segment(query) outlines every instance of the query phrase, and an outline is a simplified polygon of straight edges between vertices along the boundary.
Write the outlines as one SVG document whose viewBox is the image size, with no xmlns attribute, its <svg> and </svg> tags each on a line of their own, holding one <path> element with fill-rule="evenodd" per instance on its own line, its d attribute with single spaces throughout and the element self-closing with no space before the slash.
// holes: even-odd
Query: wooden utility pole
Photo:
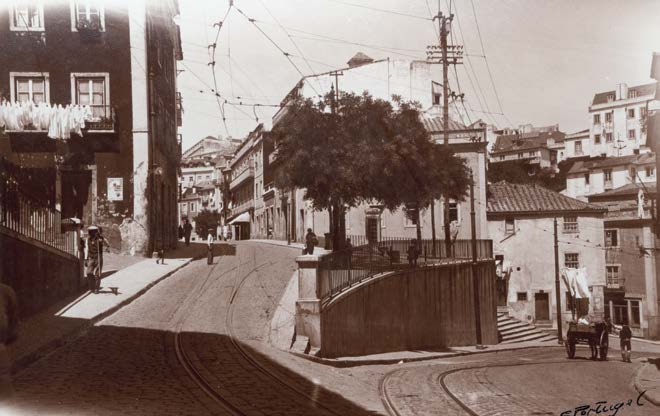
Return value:
<svg viewBox="0 0 660 416">
<path fill-rule="evenodd" d="M 462 57 L 462 47 L 448 44 L 448 37 L 451 23 L 453 19 L 454 15 L 445 16 L 440 10 L 440 2 L 438 2 L 438 13 L 432 20 L 438 19 L 440 39 L 440 56 L 438 56 L 438 47 L 434 45 L 427 47 L 427 61 L 431 63 L 442 63 L 443 84 L 443 144 L 448 147 L 449 143 L 449 94 L 448 73 L 450 64 L 454 65 L 459 64 Z M 447 195 L 443 196 L 443 214 L 446 254 L 448 257 L 451 252 L 451 236 L 449 216 L 449 199 Z"/>
<path fill-rule="evenodd" d="M 474 308 L 475 316 L 476 342 L 476 347 L 479 349 L 483 348 L 482 342 L 480 307 L 479 280 L 479 276 L 477 272 L 478 261 L 477 254 L 476 227 L 475 202 L 474 191 L 474 180 L 472 172 L 470 174 L 470 203 L 471 209 L 470 213 L 471 223 L 471 238 L 472 260 L 471 270 L 472 274 Z"/>
<path fill-rule="evenodd" d="M 557 218 L 555 217 L 553 222 L 554 230 L 554 252 L 555 274 L 555 282 L 556 302 L 557 324 L 557 331 L 558 343 L 563 343 L 562 328 L 561 305 L 560 283 L 559 276 L 559 262 L 558 245 L 557 222 Z"/>
</svg>

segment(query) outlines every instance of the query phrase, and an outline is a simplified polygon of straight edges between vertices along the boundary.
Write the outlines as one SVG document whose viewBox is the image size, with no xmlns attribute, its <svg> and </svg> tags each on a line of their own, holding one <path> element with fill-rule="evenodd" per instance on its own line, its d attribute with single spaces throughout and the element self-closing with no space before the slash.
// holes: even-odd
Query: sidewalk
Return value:
<svg viewBox="0 0 660 416">
<path fill-rule="evenodd" d="M 239 240 L 242 241 L 247 241 L 275 245 L 287 247 L 300 250 L 302 256 L 302 251 L 305 247 L 304 244 L 296 242 L 292 242 L 288 245 L 286 241 L 281 240 L 265 239 L 251 239 L 249 240 Z M 331 252 L 330 250 L 326 250 L 320 247 L 316 246 L 314 250 L 314 254 L 317 255 L 327 254 Z"/>
<path fill-rule="evenodd" d="M 645 392 L 644 397 L 657 406 L 660 406 L 660 359 L 648 359 L 636 373 L 634 381 L 635 387 L 639 393 Z"/>
<path fill-rule="evenodd" d="M 19 338 L 9 349 L 12 360 L 12 371 L 16 372 L 42 357 L 61 345 L 73 340 L 95 323 L 115 312 L 141 295 L 154 285 L 186 265 L 194 258 L 205 256 L 207 247 L 203 244 L 181 246 L 167 253 L 165 264 L 156 264 L 156 259 L 109 254 L 104 259 L 104 277 L 101 282 L 101 290 L 99 294 L 84 293 L 76 298 L 69 298 L 21 322 Z M 118 294 L 114 294 L 110 288 L 116 288 Z"/>
</svg>

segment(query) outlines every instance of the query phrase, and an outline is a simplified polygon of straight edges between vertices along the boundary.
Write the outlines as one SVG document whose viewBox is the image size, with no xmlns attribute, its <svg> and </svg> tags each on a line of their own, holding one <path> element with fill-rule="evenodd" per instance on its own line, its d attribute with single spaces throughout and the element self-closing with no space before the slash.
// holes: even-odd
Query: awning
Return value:
<svg viewBox="0 0 660 416">
<path fill-rule="evenodd" d="M 250 221 L 250 217 L 249 212 L 244 212 L 229 222 L 230 225 L 233 224 L 241 222 L 245 222 L 249 223 Z"/>
</svg>

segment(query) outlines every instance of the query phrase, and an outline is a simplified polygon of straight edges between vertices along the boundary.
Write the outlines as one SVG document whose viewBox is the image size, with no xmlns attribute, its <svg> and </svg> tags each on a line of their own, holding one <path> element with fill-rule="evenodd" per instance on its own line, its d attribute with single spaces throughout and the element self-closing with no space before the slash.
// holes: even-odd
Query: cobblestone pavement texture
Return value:
<svg viewBox="0 0 660 416">
<path fill-rule="evenodd" d="M 250 414 L 300 415 L 333 414 L 321 406 L 331 408 L 334 414 L 366 414 L 375 409 L 383 412 L 374 383 L 364 383 L 348 375 L 271 348 L 266 342 L 268 322 L 281 293 L 293 272 L 298 251 L 283 247 L 231 243 L 218 245 L 215 250 L 222 253 L 212 266 L 206 265 L 206 259 L 196 261 L 155 286 L 143 296 L 93 327 L 75 342 L 64 346 L 19 373 L 15 378 L 16 397 L 3 410 L 17 414 L 61 415 L 224 414 L 211 400 L 204 396 L 179 365 L 174 352 L 173 331 L 180 329 L 182 341 L 196 369 L 210 382 L 214 389 Z M 241 344 L 256 361 L 310 397 L 303 397 L 269 376 L 257 370 L 240 354 L 231 341 L 227 320 L 230 304 L 234 305 L 232 325 Z M 357 404 L 368 390 L 371 398 L 365 408 Z M 297 375 L 299 369 L 308 379 Z"/>
<path fill-rule="evenodd" d="M 629 365 L 614 357 L 605 362 L 582 359 L 568 360 L 562 348 L 539 349 L 505 352 L 494 354 L 483 354 L 431 362 L 424 365 L 413 365 L 391 372 L 385 379 L 383 387 L 389 402 L 399 415 L 464 415 L 475 414 L 488 416 L 493 415 L 559 415 L 566 411 L 573 415 L 574 409 L 582 405 L 591 405 L 594 410 L 600 400 L 604 402 L 601 407 L 614 405 L 619 402 L 627 403 L 618 411 L 619 415 L 655 415 L 659 412 L 658 408 L 643 398 L 639 400 L 643 406 L 635 404 L 639 394 L 634 387 L 634 375 L 644 363 L 640 356 Z M 469 413 L 454 400 L 459 400 L 475 413 Z M 627 406 L 628 399 L 633 401 L 633 406 Z M 586 357 L 588 351 L 580 351 Z"/>
</svg>

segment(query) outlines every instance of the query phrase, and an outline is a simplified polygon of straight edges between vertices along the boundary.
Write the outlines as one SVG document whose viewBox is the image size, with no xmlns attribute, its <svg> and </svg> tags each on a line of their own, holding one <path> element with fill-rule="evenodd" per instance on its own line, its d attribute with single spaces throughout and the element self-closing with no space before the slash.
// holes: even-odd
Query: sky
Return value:
<svg viewBox="0 0 660 416">
<path fill-rule="evenodd" d="M 649 77 L 652 52 L 660 50 L 660 0 L 432 0 L 234 0 L 234 6 L 227 15 L 229 0 L 180 0 L 181 14 L 177 20 L 181 27 L 184 58 L 179 64 L 178 88 L 182 92 L 185 110 L 182 129 L 184 150 L 208 135 L 243 138 L 259 123 L 272 117 L 277 108 L 263 106 L 218 104 L 212 91 L 215 87 L 212 68 L 208 63 L 214 59 L 217 91 L 231 103 L 277 105 L 304 75 L 341 68 L 358 50 L 374 58 L 424 59 L 426 45 L 437 44 L 437 24 L 430 16 L 439 10 L 454 13 L 452 44 L 464 45 L 467 58 L 450 73 L 450 87 L 464 93 L 467 107 L 473 110 L 472 120 L 480 118 L 501 128 L 530 123 L 538 126 L 559 124 L 560 130 L 569 133 L 588 128 L 588 106 L 595 93 L 614 89 L 616 84 L 625 82 L 630 86 L 653 82 Z M 217 40 L 215 54 L 207 46 Z M 224 20 L 218 35 L 217 22 Z"/>
</svg>

